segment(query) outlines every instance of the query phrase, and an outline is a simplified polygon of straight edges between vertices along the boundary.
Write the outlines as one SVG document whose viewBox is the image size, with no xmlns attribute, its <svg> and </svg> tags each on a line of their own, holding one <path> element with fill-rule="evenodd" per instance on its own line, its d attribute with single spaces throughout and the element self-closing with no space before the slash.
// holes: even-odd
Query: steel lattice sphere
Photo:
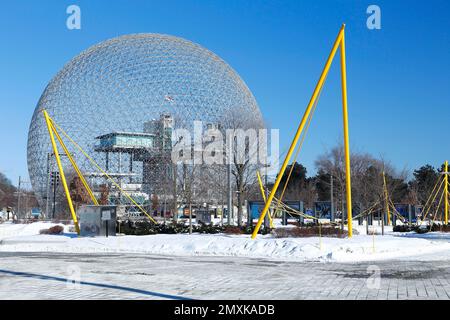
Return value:
<svg viewBox="0 0 450 320">
<path fill-rule="evenodd" d="M 262 117 L 254 97 L 246 85 L 234 70 L 214 53 L 194 43 L 177 37 L 157 34 L 137 34 L 122 36 L 103 42 L 88 49 L 71 60 L 50 82 L 43 93 L 34 112 L 29 130 L 28 141 L 28 169 L 33 188 L 42 208 L 52 194 L 52 184 L 50 172 L 57 171 L 50 140 L 42 110 L 46 109 L 55 122 L 71 137 L 98 163 L 104 167 L 107 154 L 98 150 L 99 138 L 114 132 L 135 133 L 146 133 L 145 123 L 153 119 L 159 119 L 164 114 L 173 116 L 173 126 L 191 126 L 194 120 L 200 120 L 206 123 L 218 123 L 223 115 L 233 110 L 243 117 L 247 117 L 262 124 Z M 127 172 L 131 170 L 134 174 L 120 178 L 127 182 L 138 182 L 143 170 L 143 161 L 137 158 L 132 164 L 133 168 L 128 168 L 128 158 L 134 156 L 125 151 L 121 154 L 112 151 L 108 155 L 108 172 Z M 94 172 L 95 168 L 70 144 L 66 144 L 84 173 Z M 69 163 L 66 157 L 62 157 L 64 168 L 69 168 Z"/>
</svg>

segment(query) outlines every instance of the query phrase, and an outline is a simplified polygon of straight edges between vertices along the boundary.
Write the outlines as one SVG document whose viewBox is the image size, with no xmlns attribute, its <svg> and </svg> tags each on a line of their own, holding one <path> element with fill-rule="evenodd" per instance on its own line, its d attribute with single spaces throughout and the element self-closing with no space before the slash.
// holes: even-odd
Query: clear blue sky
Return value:
<svg viewBox="0 0 450 320">
<path fill-rule="evenodd" d="M 27 177 L 26 154 L 27 132 L 32 113 L 43 90 L 48 82 L 62 66 L 81 51 L 103 40 L 124 34 L 141 32 L 164 33 L 183 37 L 200 44 L 218 54 L 238 72 L 255 95 L 263 115 L 273 128 L 280 128 L 282 150 L 289 144 L 313 89 L 341 23 L 346 23 L 350 131 L 352 148 L 386 158 L 399 168 L 413 169 L 427 162 L 436 166 L 450 157 L 450 139 L 443 139 L 450 122 L 450 1 L 316 1 L 248 1 L 240 0 L 194 1 L 189 0 L 133 1 L 126 0 L 106 1 L 62 1 L 13 1 L 2 1 L 0 9 L 0 35 L 2 46 L 0 53 L 0 169 L 16 183 L 19 175 Z M 314 172 L 314 160 L 320 153 L 336 144 L 342 136 L 339 71 L 339 64 L 335 63 L 324 90 L 300 159 L 308 168 L 310 173 Z M 66 7 L 71 4 L 80 5 L 82 13 L 82 30 L 71 30 L 66 29 Z M 369 30 L 366 26 L 366 9 L 372 3 L 381 7 L 382 30 Z"/>
</svg>

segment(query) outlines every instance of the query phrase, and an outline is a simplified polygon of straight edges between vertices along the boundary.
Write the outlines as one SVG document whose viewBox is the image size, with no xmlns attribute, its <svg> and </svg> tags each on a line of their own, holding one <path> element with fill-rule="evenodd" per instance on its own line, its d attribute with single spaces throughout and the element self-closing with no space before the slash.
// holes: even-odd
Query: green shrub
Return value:
<svg viewBox="0 0 450 320">
<path fill-rule="evenodd" d="M 224 228 L 220 226 L 216 226 L 211 223 L 209 224 L 205 224 L 201 222 L 200 223 L 198 226 L 193 226 L 193 232 L 201 233 L 206 234 L 215 234 L 220 233 L 224 231 Z"/>
<path fill-rule="evenodd" d="M 189 226 L 182 223 L 165 223 L 157 224 L 147 221 L 136 221 L 127 220 L 118 222 L 116 231 L 128 235 L 141 235 L 164 234 L 178 234 L 189 233 Z M 206 224 L 201 222 L 197 225 L 192 225 L 192 233 L 211 234 L 223 233 L 230 234 L 251 234 L 255 227 L 241 226 L 242 227 L 234 226 L 222 226 L 210 224 Z M 260 232 L 262 234 L 267 234 L 268 230 L 262 228 Z"/>
<path fill-rule="evenodd" d="M 426 225 L 421 226 L 413 225 L 412 226 L 408 225 L 398 225 L 393 228 L 394 233 L 395 232 L 409 232 L 413 231 L 420 234 L 424 234 L 430 232 L 450 232 L 450 226 L 442 225 L 434 223 L 433 223 L 431 227 Z"/>
<path fill-rule="evenodd" d="M 422 227 L 416 227 L 415 226 L 414 231 L 417 233 L 421 234 L 428 233 L 430 230 L 428 226 L 424 226 Z"/>
<path fill-rule="evenodd" d="M 431 228 L 431 231 L 438 232 L 450 232 L 450 225 L 444 225 L 436 224 L 434 223 Z"/>
<path fill-rule="evenodd" d="M 272 233 L 276 238 L 297 237 L 315 237 L 319 236 L 328 237 L 346 237 L 349 233 L 346 231 L 342 231 L 339 227 L 331 226 L 321 226 L 320 228 L 316 225 L 306 225 L 301 227 L 283 228 L 277 228 L 272 231 Z"/>
<path fill-rule="evenodd" d="M 415 231 L 415 226 L 403 225 L 397 225 L 393 227 L 393 232 L 408 232 Z"/>
</svg>

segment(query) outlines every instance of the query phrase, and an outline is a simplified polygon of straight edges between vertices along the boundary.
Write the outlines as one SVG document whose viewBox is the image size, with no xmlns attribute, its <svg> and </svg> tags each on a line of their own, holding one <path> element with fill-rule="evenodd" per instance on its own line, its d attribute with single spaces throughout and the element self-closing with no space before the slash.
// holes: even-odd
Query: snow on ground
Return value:
<svg viewBox="0 0 450 320">
<path fill-rule="evenodd" d="M 39 231 L 43 229 L 47 229 L 53 226 L 58 225 L 57 223 L 45 222 L 38 222 L 26 224 L 15 224 L 11 222 L 6 222 L 4 223 L 0 223 L 0 240 L 3 238 L 15 236 L 24 236 L 35 235 L 39 234 Z M 64 226 L 66 231 L 68 226 Z"/>
<path fill-rule="evenodd" d="M 270 235 L 258 236 L 256 240 L 252 240 L 249 235 L 231 235 L 217 234 L 213 235 L 195 234 L 132 236 L 126 236 L 87 238 L 82 238 L 68 232 L 63 235 L 40 235 L 39 230 L 48 228 L 56 224 L 40 222 L 26 225 L 14 224 L 0 224 L 0 251 L 19 252 L 47 252 L 92 253 L 106 252 L 113 253 L 130 252 L 163 255 L 194 256 L 237 256 L 295 261 L 352 262 L 397 259 L 427 259 L 431 257 L 435 259 L 450 259 L 450 235 L 436 232 L 423 235 L 419 235 L 411 233 L 394 234 L 386 227 L 386 235 L 365 235 L 365 227 L 359 226 L 359 234 L 350 239 L 326 238 L 313 237 L 305 238 L 275 238 Z M 374 233 L 380 233 L 381 229 L 377 227 Z"/>
</svg>

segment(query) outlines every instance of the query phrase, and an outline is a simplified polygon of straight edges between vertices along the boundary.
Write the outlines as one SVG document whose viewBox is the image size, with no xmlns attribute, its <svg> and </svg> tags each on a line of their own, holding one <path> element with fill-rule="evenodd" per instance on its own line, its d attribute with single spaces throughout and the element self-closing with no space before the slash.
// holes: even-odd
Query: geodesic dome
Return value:
<svg viewBox="0 0 450 320">
<path fill-rule="evenodd" d="M 102 42 L 81 53 L 70 61 L 50 82 L 43 93 L 33 114 L 28 135 L 28 169 L 33 188 L 42 208 L 49 192 L 49 172 L 56 170 L 56 165 L 51 157 L 52 149 L 46 125 L 41 111 L 45 109 L 60 127 L 70 136 L 98 163 L 104 163 L 105 154 L 95 151 L 99 141 L 95 138 L 114 132 L 143 132 L 144 122 L 157 119 L 163 114 L 170 114 L 174 120 L 174 127 L 191 125 L 194 120 L 200 120 L 206 123 L 220 122 L 220 118 L 230 110 L 263 123 L 262 117 L 252 93 L 234 70 L 214 53 L 194 43 L 177 37 L 157 34 L 136 34 L 122 36 Z M 92 166 L 72 145 L 66 144 L 83 172 L 95 171 Z M 122 171 L 120 162 L 111 160 L 111 171 Z M 134 163 L 134 172 L 142 171 L 142 163 Z M 65 168 L 69 166 L 68 160 L 62 157 Z"/>
</svg>

